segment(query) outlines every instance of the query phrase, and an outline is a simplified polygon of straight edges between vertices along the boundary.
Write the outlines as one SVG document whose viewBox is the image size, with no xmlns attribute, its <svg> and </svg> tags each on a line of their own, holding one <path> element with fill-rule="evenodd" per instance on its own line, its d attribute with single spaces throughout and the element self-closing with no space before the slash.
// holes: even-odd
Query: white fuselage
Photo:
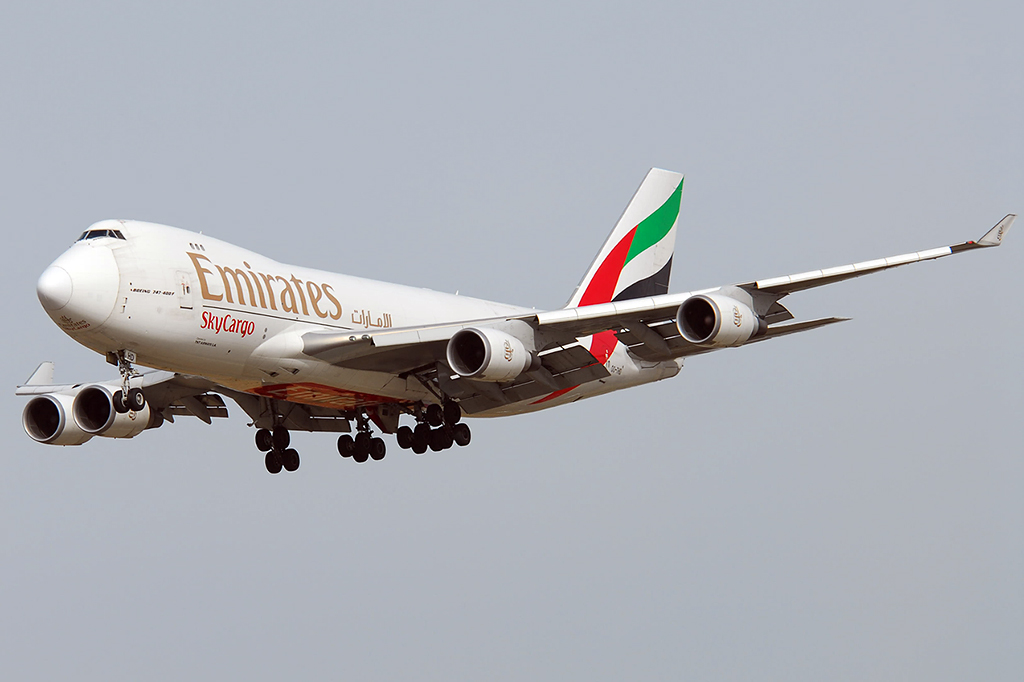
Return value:
<svg viewBox="0 0 1024 682">
<path fill-rule="evenodd" d="M 200 375 L 229 388 L 292 401 L 346 409 L 374 403 L 432 401 L 436 398 L 414 378 L 404 378 L 391 373 L 342 368 L 303 354 L 300 335 L 310 331 L 361 332 L 520 315 L 531 311 L 521 307 L 283 264 L 251 251 L 200 234 L 166 226 L 132 221 L 104 221 L 89 228 L 117 230 L 123 239 L 110 236 L 80 240 L 54 262 L 40 278 L 40 298 L 48 314 L 71 338 L 100 353 L 133 351 L 137 364 L 185 374 Z M 612 375 L 549 398 L 513 404 L 476 416 L 494 416 L 535 410 L 675 375 L 681 365 L 677 362 L 641 363 L 618 344 L 605 364 Z"/>
</svg>

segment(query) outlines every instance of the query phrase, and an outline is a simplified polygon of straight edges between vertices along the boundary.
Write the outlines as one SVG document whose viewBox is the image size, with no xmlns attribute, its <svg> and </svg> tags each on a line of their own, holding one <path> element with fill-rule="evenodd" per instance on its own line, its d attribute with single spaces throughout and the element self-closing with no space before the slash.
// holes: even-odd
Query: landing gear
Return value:
<svg viewBox="0 0 1024 682">
<path fill-rule="evenodd" d="M 423 454 L 429 449 L 436 452 L 451 448 L 455 444 L 462 446 L 468 445 L 471 439 L 469 427 L 461 422 L 462 412 L 458 402 L 447 400 L 442 404 L 431 404 L 421 411 L 417 418 L 418 422 L 414 429 L 404 426 L 399 428 L 396 433 L 398 445 L 404 449 L 410 449 L 417 454 Z"/>
<path fill-rule="evenodd" d="M 347 434 L 340 436 L 338 442 L 339 453 L 344 457 L 350 457 L 358 463 L 364 463 L 371 459 L 378 461 L 384 458 L 386 454 L 386 445 L 382 439 L 372 435 L 369 423 L 364 414 L 359 414 L 357 418 L 357 433 L 354 438 Z"/>
<path fill-rule="evenodd" d="M 413 413 L 417 422 L 414 427 L 405 425 L 398 428 L 395 432 L 398 447 L 421 455 L 430 450 L 436 452 L 447 450 L 457 445 L 463 447 L 470 443 L 471 435 L 469 427 L 462 421 L 462 409 L 456 401 L 446 400 L 442 404 L 418 405 Z M 354 433 L 342 433 L 337 440 L 337 450 L 341 457 L 350 458 L 358 463 L 365 463 L 370 460 L 379 461 L 386 457 L 387 446 L 384 440 L 373 433 L 369 417 L 365 411 L 355 413 L 356 428 Z M 290 446 L 290 431 L 284 426 L 279 424 L 270 428 L 259 428 L 255 434 L 256 448 L 265 454 L 265 462 L 268 473 L 277 474 L 283 470 L 291 472 L 299 469 L 300 459 L 298 452 Z M 127 399 L 123 402 L 129 402 L 133 396 L 129 390 Z"/>
<path fill-rule="evenodd" d="M 146 407 L 146 400 L 141 388 L 130 388 L 130 380 L 139 375 L 132 365 L 135 360 L 135 353 L 123 349 L 115 354 L 122 382 L 121 389 L 113 394 L 113 404 L 115 411 L 122 414 L 131 411 L 139 412 Z"/>
<path fill-rule="evenodd" d="M 299 468 L 300 460 L 298 452 L 288 447 L 290 440 L 290 434 L 284 426 L 276 426 L 272 431 L 262 428 L 257 431 L 255 437 L 255 444 L 260 451 L 266 452 L 265 463 L 268 473 L 277 474 L 283 469 L 289 472 L 294 472 Z"/>
</svg>

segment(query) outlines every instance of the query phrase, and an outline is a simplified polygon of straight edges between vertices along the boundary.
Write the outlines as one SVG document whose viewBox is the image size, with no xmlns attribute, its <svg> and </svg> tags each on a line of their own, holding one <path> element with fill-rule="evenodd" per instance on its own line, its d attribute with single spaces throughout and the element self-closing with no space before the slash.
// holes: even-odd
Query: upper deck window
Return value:
<svg viewBox="0 0 1024 682">
<path fill-rule="evenodd" d="M 124 240 L 126 239 L 119 230 L 105 229 L 94 229 L 83 232 L 77 241 L 92 239 L 103 237 L 109 237 Z"/>
</svg>

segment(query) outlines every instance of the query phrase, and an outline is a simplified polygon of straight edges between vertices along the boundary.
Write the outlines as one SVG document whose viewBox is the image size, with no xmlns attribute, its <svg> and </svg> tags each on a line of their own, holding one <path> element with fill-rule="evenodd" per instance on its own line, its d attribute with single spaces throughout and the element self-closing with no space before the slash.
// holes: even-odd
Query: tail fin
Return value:
<svg viewBox="0 0 1024 682">
<path fill-rule="evenodd" d="M 635 194 L 568 303 L 567 308 L 646 297 L 666 293 L 668 289 L 683 182 L 682 174 L 659 169 L 651 169 Z"/>
</svg>

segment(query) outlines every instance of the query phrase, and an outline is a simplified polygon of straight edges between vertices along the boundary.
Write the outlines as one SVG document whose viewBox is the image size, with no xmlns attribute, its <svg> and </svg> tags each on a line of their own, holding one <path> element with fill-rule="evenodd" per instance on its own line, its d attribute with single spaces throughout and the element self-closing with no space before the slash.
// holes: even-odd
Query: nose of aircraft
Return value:
<svg viewBox="0 0 1024 682">
<path fill-rule="evenodd" d="M 43 271 L 37 283 L 37 295 L 44 309 L 63 329 L 70 332 L 96 328 L 104 324 L 112 312 L 118 296 L 120 277 L 116 261 L 111 249 L 102 245 L 78 242 Z"/>
<path fill-rule="evenodd" d="M 73 283 L 70 275 L 64 268 L 51 264 L 42 274 L 37 283 L 37 295 L 44 309 L 48 311 L 57 311 L 67 305 L 71 298 L 73 291 Z"/>
</svg>

